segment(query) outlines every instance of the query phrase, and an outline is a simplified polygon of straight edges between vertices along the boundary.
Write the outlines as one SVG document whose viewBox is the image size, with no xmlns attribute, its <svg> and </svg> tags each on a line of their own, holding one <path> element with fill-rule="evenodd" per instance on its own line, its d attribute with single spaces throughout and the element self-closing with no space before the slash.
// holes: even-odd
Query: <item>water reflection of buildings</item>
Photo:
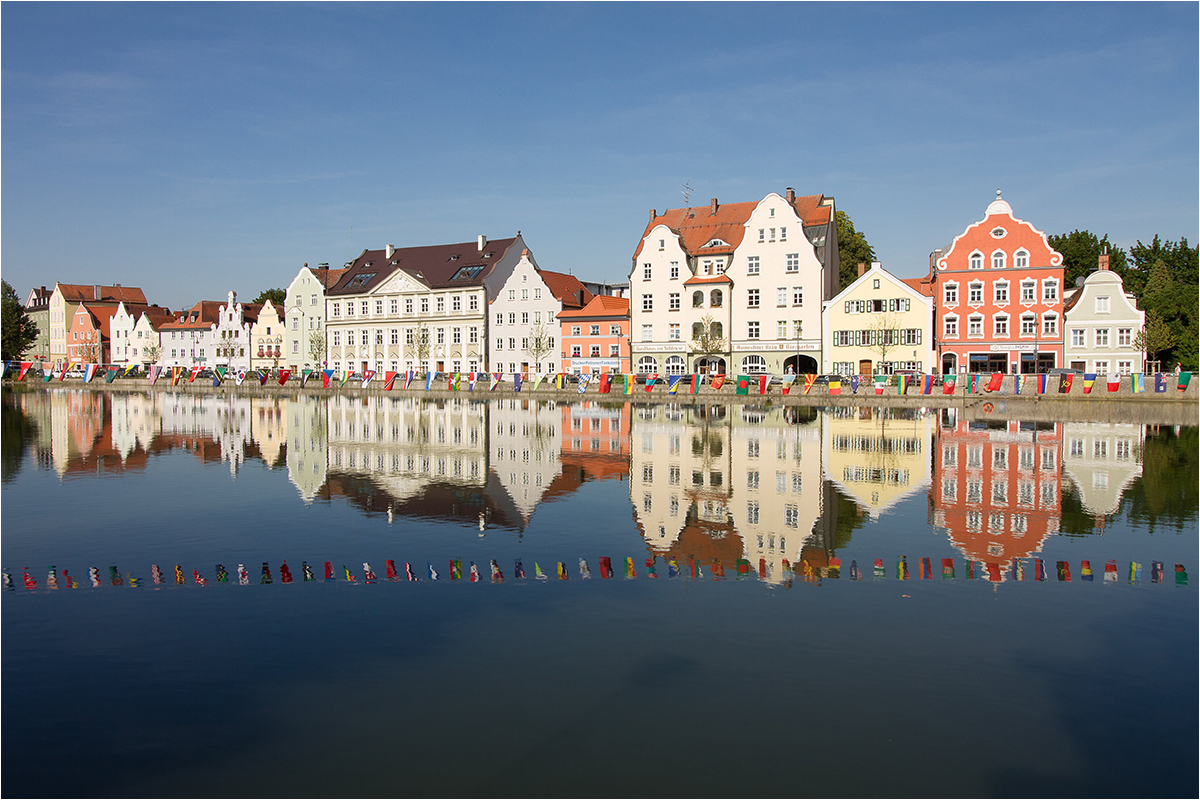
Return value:
<svg viewBox="0 0 1200 800">
<path fill-rule="evenodd" d="M 823 442 L 823 460 L 827 477 L 866 514 L 875 519 L 918 491 L 927 489 L 930 482 L 930 455 L 932 415 L 921 409 L 911 408 L 833 407 L 826 412 Z"/>
<path fill-rule="evenodd" d="M 1077 492 L 1084 510 L 1096 516 L 1098 524 L 1103 527 L 1105 517 L 1117 511 L 1124 491 L 1142 474 L 1141 454 L 1145 440 L 1145 427 L 1140 425 L 1113 423 L 1063 423 L 1062 467 L 1064 476 L 1069 479 Z"/>
<path fill-rule="evenodd" d="M 951 541 L 967 558 L 998 566 L 992 574 L 1005 575 L 1015 558 L 1025 558 L 1039 551 L 1047 537 L 1059 531 L 1061 512 L 1061 448 L 1064 426 L 1058 423 L 993 420 L 959 421 L 955 408 L 940 411 L 936 449 L 933 454 L 934 482 L 930 492 L 931 522 L 947 531 Z"/>
<path fill-rule="evenodd" d="M 630 498 L 639 530 L 653 553 L 669 558 L 692 558 L 707 566 L 715 561 L 730 568 L 743 558 L 769 580 L 783 580 L 791 566 L 806 560 L 815 567 L 826 565 L 836 519 L 828 488 L 821 479 L 821 425 L 819 419 L 794 420 L 795 409 L 742 406 L 667 406 L 635 406 L 630 437 Z"/>
</svg>

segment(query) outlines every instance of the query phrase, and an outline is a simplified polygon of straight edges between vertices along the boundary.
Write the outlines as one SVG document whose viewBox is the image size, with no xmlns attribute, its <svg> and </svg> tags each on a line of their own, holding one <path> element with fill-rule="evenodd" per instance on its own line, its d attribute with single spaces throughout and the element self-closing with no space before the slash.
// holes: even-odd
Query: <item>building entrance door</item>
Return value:
<svg viewBox="0 0 1200 800">
<path fill-rule="evenodd" d="M 859 375 L 873 375 L 872 365 L 872 361 L 868 359 L 864 359 L 859 361 Z"/>
</svg>

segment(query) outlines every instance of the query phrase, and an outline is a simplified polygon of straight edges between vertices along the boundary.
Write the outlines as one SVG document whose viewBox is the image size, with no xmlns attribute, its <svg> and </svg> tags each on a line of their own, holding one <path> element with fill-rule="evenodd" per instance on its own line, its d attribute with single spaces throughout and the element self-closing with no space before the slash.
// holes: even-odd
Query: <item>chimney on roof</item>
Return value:
<svg viewBox="0 0 1200 800">
<path fill-rule="evenodd" d="M 795 197 L 795 189 L 789 186 L 786 190 L 786 198 L 789 203 L 794 203 Z"/>
<path fill-rule="evenodd" d="M 1109 260 L 1110 258 L 1108 253 L 1104 251 L 1099 257 L 1098 269 L 1101 271 L 1108 271 L 1110 267 L 1109 266 Z"/>
<path fill-rule="evenodd" d="M 653 221 L 656 217 L 657 216 L 656 209 L 651 208 L 649 213 L 649 217 L 650 221 Z"/>
<path fill-rule="evenodd" d="M 385 257 L 391 259 L 395 252 L 395 247 L 391 244 L 387 244 L 385 247 Z"/>
<path fill-rule="evenodd" d="M 866 267 L 865 263 L 859 262 L 857 266 L 858 268 L 858 277 L 862 277 L 865 273 Z"/>
<path fill-rule="evenodd" d="M 482 234 L 478 236 L 478 251 L 482 252 L 487 242 L 487 237 Z"/>
<path fill-rule="evenodd" d="M 710 215 L 714 215 L 717 213 L 718 205 L 718 198 L 712 198 L 711 200 Z"/>
<path fill-rule="evenodd" d="M 580 289 L 578 293 L 579 295 L 579 306 L 583 308 L 584 302 L 584 295 L 585 289 Z"/>
<path fill-rule="evenodd" d="M 100 301 L 102 296 L 101 293 L 101 285 L 94 285 L 93 290 L 94 288 L 94 301 Z"/>
<path fill-rule="evenodd" d="M 528 258 L 528 252 L 529 252 L 527 248 L 524 248 L 522 251 L 521 257 L 524 259 Z"/>
</svg>

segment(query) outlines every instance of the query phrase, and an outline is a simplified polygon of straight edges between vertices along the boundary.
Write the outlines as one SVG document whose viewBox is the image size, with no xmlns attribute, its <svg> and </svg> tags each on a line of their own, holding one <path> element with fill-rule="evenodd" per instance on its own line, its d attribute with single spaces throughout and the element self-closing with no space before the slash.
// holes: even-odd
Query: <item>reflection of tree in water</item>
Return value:
<svg viewBox="0 0 1200 800">
<path fill-rule="evenodd" d="M 13 391 L 5 391 L 0 416 L 0 481 L 8 483 L 15 479 L 20 470 L 29 445 L 36 437 L 38 430 L 36 423 L 25 414 L 15 403 Z"/>
<path fill-rule="evenodd" d="M 1197 426 L 1177 428 L 1158 426 L 1147 426 L 1142 455 L 1142 473 L 1133 482 L 1124 494 L 1120 506 L 1134 525 L 1146 525 L 1153 534 L 1156 525 L 1167 525 L 1181 530 L 1187 522 L 1196 520 L 1196 510 L 1200 502 L 1200 458 Z"/>
</svg>

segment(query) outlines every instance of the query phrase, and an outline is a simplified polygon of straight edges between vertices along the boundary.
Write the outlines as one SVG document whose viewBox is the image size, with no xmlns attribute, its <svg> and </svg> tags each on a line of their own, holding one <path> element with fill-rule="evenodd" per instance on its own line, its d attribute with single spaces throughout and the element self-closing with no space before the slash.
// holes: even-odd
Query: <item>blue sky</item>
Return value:
<svg viewBox="0 0 1200 800">
<path fill-rule="evenodd" d="M 928 254 L 978 219 L 999 186 L 1017 215 L 1049 234 L 1087 228 L 1123 247 L 1153 237 L 1198 239 L 1198 5 L 1194 3 L 828 4 L 353 4 L 5 3 L 0 8 L 2 99 L 0 271 L 19 293 L 55 282 L 141 285 L 151 301 L 177 308 L 237 291 L 244 299 L 289 282 L 303 263 L 341 265 L 365 249 L 524 235 L 542 267 L 596 280 L 625 280 L 649 210 L 683 206 L 682 184 L 690 180 L 693 204 L 758 200 L 771 191 L 830 195 L 868 237 L 884 266 L 906 278 L 926 273 Z"/>
</svg>

